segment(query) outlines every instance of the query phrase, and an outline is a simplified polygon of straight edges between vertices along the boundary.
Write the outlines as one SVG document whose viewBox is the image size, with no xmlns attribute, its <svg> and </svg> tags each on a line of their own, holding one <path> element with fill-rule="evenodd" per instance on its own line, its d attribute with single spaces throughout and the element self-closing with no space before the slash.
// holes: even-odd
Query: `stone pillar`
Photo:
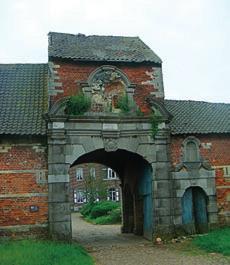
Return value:
<svg viewBox="0 0 230 265">
<path fill-rule="evenodd" d="M 48 176 L 49 198 L 49 230 L 50 236 L 54 239 L 59 239 L 68 241 L 72 239 L 71 218 L 71 212 L 69 198 L 69 164 L 65 164 L 65 133 L 64 129 L 51 130 L 48 143 L 49 145 L 48 164 Z"/>
<path fill-rule="evenodd" d="M 172 192 L 172 183 L 170 169 L 171 167 L 169 153 L 169 132 L 165 129 L 159 131 L 155 138 L 156 150 L 156 163 L 152 165 L 155 172 L 155 176 L 153 180 L 153 193 L 154 203 L 153 201 L 154 209 L 154 228 L 155 226 L 154 233 L 157 234 L 164 234 L 171 233 L 173 229 L 173 225 Z"/>
</svg>

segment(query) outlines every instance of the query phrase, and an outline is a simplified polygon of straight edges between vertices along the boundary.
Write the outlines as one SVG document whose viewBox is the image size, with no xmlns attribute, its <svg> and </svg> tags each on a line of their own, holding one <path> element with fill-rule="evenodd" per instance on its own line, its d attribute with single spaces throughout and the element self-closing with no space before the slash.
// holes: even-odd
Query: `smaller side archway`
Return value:
<svg viewBox="0 0 230 265">
<path fill-rule="evenodd" d="M 183 195 L 181 200 L 182 206 L 182 223 L 184 228 L 186 232 L 190 234 L 197 233 L 203 233 L 208 231 L 208 214 L 207 209 L 208 201 L 208 197 L 202 188 L 201 188 L 197 186 L 193 187 L 190 187 L 186 189 Z"/>
</svg>

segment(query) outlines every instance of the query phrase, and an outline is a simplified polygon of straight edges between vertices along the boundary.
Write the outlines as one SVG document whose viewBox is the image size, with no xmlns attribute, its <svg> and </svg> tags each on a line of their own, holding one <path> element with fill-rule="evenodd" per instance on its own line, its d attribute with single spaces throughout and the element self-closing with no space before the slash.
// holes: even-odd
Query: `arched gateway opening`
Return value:
<svg viewBox="0 0 230 265">
<path fill-rule="evenodd" d="M 151 131 L 151 125 L 149 121 L 149 117 L 121 117 L 117 116 L 105 117 L 84 116 L 78 117 L 68 117 L 64 115 L 49 115 L 48 161 L 49 207 L 49 229 L 51 237 L 67 240 L 71 240 L 72 236 L 71 217 L 70 186 L 70 180 L 69 169 L 74 165 L 93 162 L 103 164 L 109 167 L 118 173 L 121 181 L 123 217 L 122 224 L 122 232 L 128 232 L 143 236 L 151 240 L 156 233 L 170 233 L 172 230 L 172 200 L 171 187 L 169 173 L 170 163 L 168 155 L 168 147 L 169 141 L 167 128 L 163 121 L 156 136 L 152 138 Z"/>
<path fill-rule="evenodd" d="M 146 238 L 151 239 L 153 231 L 153 208 L 152 203 L 153 199 L 152 194 L 152 169 L 150 164 L 141 156 L 132 152 L 120 149 L 113 152 L 107 152 L 103 149 L 97 149 L 97 150 L 87 153 L 79 157 L 71 166 L 87 163 L 97 163 L 102 164 L 114 170 L 120 178 L 120 182 L 122 197 L 121 201 L 122 207 L 122 223 L 121 232 L 126 233 L 133 233 L 137 235 L 142 235 Z"/>
</svg>

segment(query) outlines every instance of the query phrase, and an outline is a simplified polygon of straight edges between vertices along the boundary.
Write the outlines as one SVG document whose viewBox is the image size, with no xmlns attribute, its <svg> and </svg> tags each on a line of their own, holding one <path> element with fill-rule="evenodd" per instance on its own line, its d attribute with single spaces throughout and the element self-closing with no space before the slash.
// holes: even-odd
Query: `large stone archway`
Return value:
<svg viewBox="0 0 230 265">
<path fill-rule="evenodd" d="M 49 136 L 48 140 L 49 150 L 49 173 L 48 177 L 49 189 L 49 230 L 52 237 L 64 239 L 71 239 L 71 223 L 69 193 L 69 167 L 79 158 L 88 153 L 98 150 L 103 150 L 109 154 L 121 150 L 142 157 L 151 167 L 151 182 L 147 185 L 152 185 L 151 194 L 153 208 L 154 224 L 151 218 L 153 233 L 160 230 L 169 231 L 172 226 L 171 188 L 169 172 L 170 165 L 168 155 L 168 131 L 164 124 L 160 126 L 157 136 L 153 139 L 151 132 L 151 125 L 148 117 L 123 117 L 119 116 L 113 117 L 91 117 L 87 116 L 75 118 L 66 117 L 65 115 L 59 116 L 50 114 L 48 124 Z M 123 224 L 124 232 L 128 229 L 129 224 Z M 138 199 L 136 198 L 136 205 L 138 205 Z M 141 230 L 137 226 L 136 231 Z"/>
<path fill-rule="evenodd" d="M 122 227 L 121 231 L 124 233 L 133 233 L 139 235 L 144 235 L 145 238 L 152 239 L 153 229 L 153 200 L 152 183 L 153 177 L 151 164 L 138 154 L 122 149 L 118 149 L 115 151 L 109 152 L 104 149 L 97 149 L 97 150 L 87 153 L 79 157 L 72 165 L 73 166 L 86 163 L 99 163 L 111 168 L 116 172 L 119 177 L 122 196 Z"/>
</svg>

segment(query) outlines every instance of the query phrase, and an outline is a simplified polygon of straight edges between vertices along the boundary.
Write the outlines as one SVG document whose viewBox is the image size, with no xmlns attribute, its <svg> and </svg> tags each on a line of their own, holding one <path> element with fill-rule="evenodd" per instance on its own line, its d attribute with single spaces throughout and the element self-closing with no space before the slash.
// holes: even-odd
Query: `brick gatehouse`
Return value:
<svg viewBox="0 0 230 265">
<path fill-rule="evenodd" d="M 149 239 L 161 233 L 199 233 L 218 225 L 227 225 L 230 221 L 230 104 L 180 100 L 165 100 L 164 93 L 161 59 L 145 44 L 137 37 L 95 36 L 76 35 L 50 32 L 49 37 L 49 56 L 47 64 L 0 64 L 0 211 L 0 235 L 5 236 L 15 236 L 19 234 L 36 234 L 45 236 L 49 233 L 54 238 L 71 239 L 70 171 L 73 167 L 86 163 L 99 163 L 116 171 L 120 179 L 123 215 L 122 231 L 142 235 Z M 91 99 L 90 109 L 80 115 L 73 115 L 67 110 L 71 97 L 80 94 Z"/>
</svg>

